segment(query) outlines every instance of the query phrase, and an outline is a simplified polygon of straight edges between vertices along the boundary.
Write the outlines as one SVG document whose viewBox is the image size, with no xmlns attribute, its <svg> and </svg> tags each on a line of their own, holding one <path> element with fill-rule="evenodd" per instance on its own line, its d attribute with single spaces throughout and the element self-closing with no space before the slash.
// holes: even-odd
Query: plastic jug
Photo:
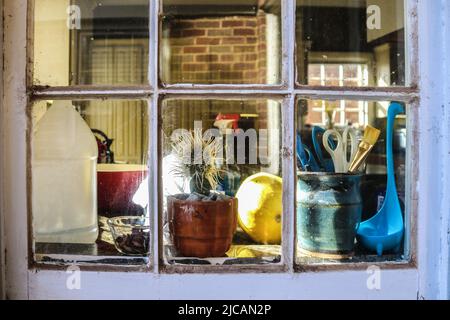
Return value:
<svg viewBox="0 0 450 320">
<path fill-rule="evenodd" d="M 32 205 L 35 242 L 54 243 L 94 243 L 98 236 L 97 209 L 97 174 L 96 170 L 98 153 L 98 147 L 94 136 L 88 126 L 80 115 L 68 101 L 55 101 L 53 105 L 45 114 L 38 123 L 33 134 L 32 175 Z"/>
</svg>

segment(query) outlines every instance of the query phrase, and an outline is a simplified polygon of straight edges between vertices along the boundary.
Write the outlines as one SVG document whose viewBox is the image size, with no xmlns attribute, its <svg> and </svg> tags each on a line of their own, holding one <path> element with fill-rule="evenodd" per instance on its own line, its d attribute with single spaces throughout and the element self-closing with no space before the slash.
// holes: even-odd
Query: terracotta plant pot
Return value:
<svg viewBox="0 0 450 320">
<path fill-rule="evenodd" d="M 173 242 L 179 256 L 204 258 L 209 257 L 223 257 L 230 248 L 233 236 L 237 227 L 237 199 L 233 198 L 228 200 L 204 202 L 205 201 L 191 201 L 179 200 L 173 197 L 169 196 L 167 200 L 168 206 L 168 210 L 169 226 Z"/>
</svg>

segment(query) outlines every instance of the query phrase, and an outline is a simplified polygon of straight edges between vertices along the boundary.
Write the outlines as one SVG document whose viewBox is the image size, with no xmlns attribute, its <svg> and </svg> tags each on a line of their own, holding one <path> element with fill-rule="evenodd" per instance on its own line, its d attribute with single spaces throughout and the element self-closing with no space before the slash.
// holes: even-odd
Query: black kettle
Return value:
<svg viewBox="0 0 450 320">
<path fill-rule="evenodd" d="M 112 143 L 113 145 L 114 139 L 110 139 L 103 131 L 96 129 L 91 129 L 96 139 L 98 147 L 98 163 L 105 163 L 109 164 L 114 163 L 114 154 L 111 148 Z"/>
</svg>

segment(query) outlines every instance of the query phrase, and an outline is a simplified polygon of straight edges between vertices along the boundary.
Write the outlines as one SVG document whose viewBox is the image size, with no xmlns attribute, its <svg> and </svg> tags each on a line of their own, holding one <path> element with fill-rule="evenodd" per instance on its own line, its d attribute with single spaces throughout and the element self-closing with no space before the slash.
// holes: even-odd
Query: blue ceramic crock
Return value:
<svg viewBox="0 0 450 320">
<path fill-rule="evenodd" d="M 302 173 L 298 173 L 297 206 L 297 235 L 298 246 L 301 250 L 312 254 L 331 255 L 335 257 L 347 257 L 353 254 L 357 229 L 361 221 L 362 209 L 363 205 L 360 188 L 362 175 L 356 174 Z"/>
</svg>

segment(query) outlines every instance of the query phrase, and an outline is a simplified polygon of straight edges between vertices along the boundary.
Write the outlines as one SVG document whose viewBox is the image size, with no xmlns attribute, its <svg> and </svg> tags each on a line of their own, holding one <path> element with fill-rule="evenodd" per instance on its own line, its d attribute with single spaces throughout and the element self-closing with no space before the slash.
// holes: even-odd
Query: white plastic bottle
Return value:
<svg viewBox="0 0 450 320">
<path fill-rule="evenodd" d="M 68 101 L 55 101 L 38 123 L 33 133 L 32 162 L 32 205 L 34 237 L 36 242 L 52 243 L 82 243 L 87 244 L 94 243 L 98 236 L 97 209 L 97 175 L 96 170 L 98 153 L 98 149 L 95 138 L 88 126 L 80 115 Z"/>
</svg>

